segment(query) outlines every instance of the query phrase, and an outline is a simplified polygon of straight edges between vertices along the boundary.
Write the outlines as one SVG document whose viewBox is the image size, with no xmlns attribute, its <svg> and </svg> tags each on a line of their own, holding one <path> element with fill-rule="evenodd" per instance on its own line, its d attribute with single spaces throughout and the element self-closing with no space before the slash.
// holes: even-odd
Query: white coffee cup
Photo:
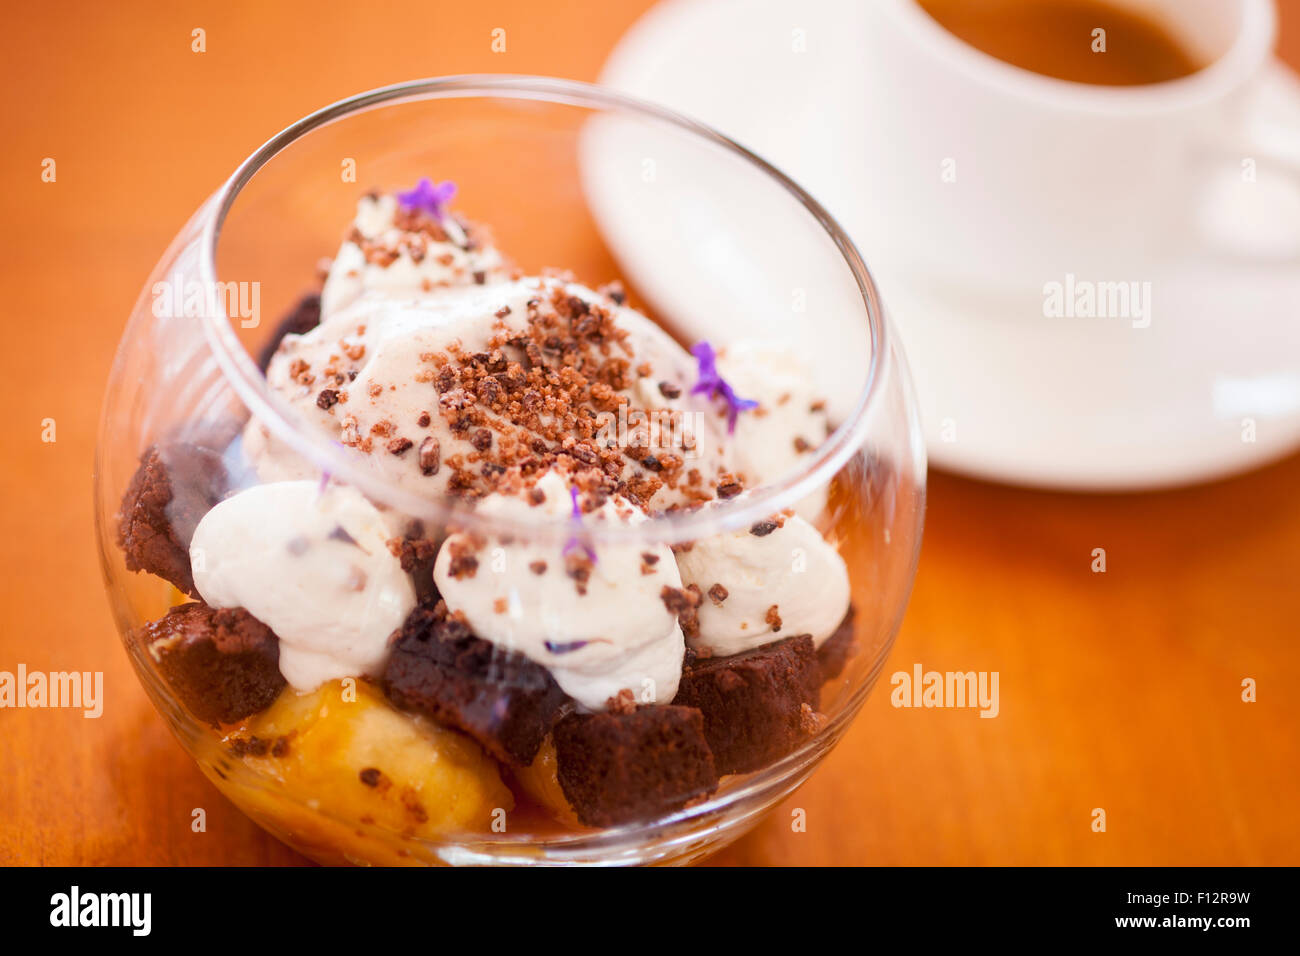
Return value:
<svg viewBox="0 0 1300 956">
<path fill-rule="evenodd" d="M 986 285 L 1083 272 L 1108 274 L 1175 254 L 1196 236 L 1195 202 L 1214 165 L 1243 167 L 1249 163 L 1297 169 L 1300 134 L 1252 129 L 1245 121 L 1246 107 L 1270 58 L 1277 23 L 1271 0 L 1111 0 L 1155 20 L 1204 67 L 1185 78 L 1140 86 L 1116 87 L 1069 82 L 1030 72 L 988 55 L 951 34 L 912 0 L 880 0 L 866 5 L 868 25 L 863 59 L 865 108 L 875 148 L 866 152 L 861 188 L 878 224 L 889 224 L 884 254 L 908 271 L 945 275 L 945 280 Z"/>
<path fill-rule="evenodd" d="M 931 463 L 994 480 L 1076 489 L 1153 488 L 1219 477 L 1275 459 L 1300 445 L 1300 339 L 1294 328 L 1300 295 L 1300 79 L 1271 57 L 1275 14 L 1268 0 L 1117 0 L 1154 16 L 1205 66 L 1184 79 L 1141 87 L 1107 87 L 1064 82 L 1018 68 L 972 48 L 936 23 L 914 0 L 670 0 L 656 7 L 620 45 L 603 75 L 610 84 L 702 117 L 780 166 L 826 204 L 861 249 L 901 334 L 920 398 Z M 663 314 L 686 316 L 679 328 L 737 319 L 745 336 L 791 283 L 822 291 L 818 281 L 792 280 L 815 265 L 817 251 L 764 219 L 768 211 L 737 202 L 723 182 L 680 208 L 593 202 L 601 228 L 634 284 L 674 295 Z M 723 221 L 741 234 L 730 257 L 697 286 L 685 281 L 698 267 L 646 224 L 673 219 Z M 788 274 L 754 277 L 743 270 L 744 243 L 766 238 L 788 245 Z M 833 317 L 835 303 L 823 295 L 801 320 Z M 1093 290 L 1092 314 L 1069 293 Z M 1076 304 L 1054 312 L 1054 289 Z M 944 177 L 946 158 L 955 160 L 955 180 Z"/>
</svg>

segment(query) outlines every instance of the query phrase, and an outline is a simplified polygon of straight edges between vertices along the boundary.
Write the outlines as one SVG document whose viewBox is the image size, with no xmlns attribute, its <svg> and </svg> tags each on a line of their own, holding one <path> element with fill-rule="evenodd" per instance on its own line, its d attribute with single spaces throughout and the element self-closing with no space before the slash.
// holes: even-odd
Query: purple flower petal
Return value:
<svg viewBox="0 0 1300 956">
<path fill-rule="evenodd" d="M 553 654 L 563 654 L 572 652 L 580 649 L 588 645 L 589 641 L 585 640 L 578 640 L 570 642 L 557 643 L 548 640 L 543 643 L 547 651 Z"/>
<path fill-rule="evenodd" d="M 721 397 L 727 405 L 728 433 L 733 434 L 740 411 L 752 410 L 760 405 L 757 401 L 739 397 L 731 386 L 723 379 L 716 366 L 717 354 L 708 341 L 702 340 L 691 347 L 692 354 L 697 358 L 699 379 L 690 394 L 705 394 L 714 399 Z"/>
<path fill-rule="evenodd" d="M 422 211 L 439 220 L 443 219 L 445 212 L 444 207 L 449 204 L 457 191 L 454 182 L 448 181 L 435 185 L 428 177 L 420 179 L 414 188 L 408 191 L 396 193 L 396 197 L 400 205 L 408 211 Z"/>
<path fill-rule="evenodd" d="M 561 554 L 566 557 L 575 550 L 579 549 L 583 550 L 587 558 L 594 564 L 597 560 L 595 550 L 576 535 L 572 535 L 567 539 Z M 572 505 L 571 514 L 571 520 L 581 525 L 582 511 L 578 500 L 579 492 L 575 485 L 569 487 Z"/>
</svg>

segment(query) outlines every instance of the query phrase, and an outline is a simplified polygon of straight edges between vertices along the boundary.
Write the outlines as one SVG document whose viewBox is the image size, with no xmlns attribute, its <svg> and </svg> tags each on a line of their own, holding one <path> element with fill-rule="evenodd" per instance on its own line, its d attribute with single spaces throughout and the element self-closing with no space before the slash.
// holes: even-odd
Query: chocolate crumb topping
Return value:
<svg viewBox="0 0 1300 956">
<path fill-rule="evenodd" d="M 782 620 L 779 613 L 778 605 L 773 604 L 767 611 L 764 619 L 774 633 L 782 628 Z"/>
<path fill-rule="evenodd" d="M 529 563 L 529 568 L 535 575 L 543 575 L 547 570 L 547 562 L 541 560 L 537 560 Z"/>
<path fill-rule="evenodd" d="M 808 735 L 812 736 L 819 732 L 828 722 L 826 715 L 817 712 L 808 702 L 801 703 L 799 718 L 801 730 Z"/>
<path fill-rule="evenodd" d="M 721 473 L 717 465 L 690 467 L 696 433 L 683 426 L 690 411 L 643 407 L 635 386 L 639 379 L 656 382 L 664 396 L 682 396 L 689 386 L 655 377 L 654 372 L 676 374 L 640 356 L 631 330 L 621 326 L 613 300 L 572 293 L 570 287 L 545 279 L 527 304 L 525 316 L 512 315 L 512 307 L 497 307 L 489 338 L 469 349 L 454 339 L 438 349 L 423 352 L 412 383 L 374 383 L 370 402 L 351 402 L 366 406 L 339 418 L 340 442 L 366 453 L 387 451 L 397 457 L 418 446 L 420 467 L 426 476 L 449 474 L 441 482 L 451 494 L 474 499 L 496 491 L 523 493 L 552 468 L 581 480 L 585 495 L 620 495 L 648 511 L 662 490 L 674 492 L 673 505 L 703 503 L 716 495 L 719 484 L 740 493 L 739 478 Z M 352 370 L 344 359 L 362 356 L 359 327 L 337 343 L 337 351 L 321 369 L 295 365 L 293 371 L 330 387 L 317 395 L 330 408 L 347 405 L 346 378 Z M 418 427 L 435 433 L 401 437 L 402 422 L 392 415 L 375 422 L 374 413 L 383 414 L 387 392 L 410 384 L 436 390 L 436 405 L 410 412 Z M 650 422 L 624 441 L 609 438 L 609 415 Z"/>
<path fill-rule="evenodd" d="M 720 607 L 729 595 L 728 589 L 720 583 L 715 583 L 709 589 L 707 593 L 710 599 L 714 605 Z"/>
<path fill-rule="evenodd" d="M 435 436 L 428 436 L 422 441 L 418 455 L 419 466 L 424 476 L 432 476 L 438 473 L 440 466 L 440 442 Z"/>
<path fill-rule="evenodd" d="M 589 580 L 593 564 L 590 558 L 584 553 L 574 552 L 565 557 L 565 566 L 566 574 L 575 581 L 575 587 L 580 596 L 587 593 L 586 585 Z"/>
<path fill-rule="evenodd" d="M 627 297 L 625 288 L 620 280 L 613 280 L 599 288 L 597 291 L 617 304 L 622 305 L 626 303 Z"/>
<path fill-rule="evenodd" d="M 769 519 L 764 519 L 751 526 L 750 530 L 750 534 L 760 537 L 766 536 L 777 530 L 778 526 L 776 522 Z"/>
<path fill-rule="evenodd" d="M 327 388 L 321 390 L 317 397 L 316 405 L 323 410 L 327 410 L 334 406 L 339 400 L 338 390 Z"/>
<path fill-rule="evenodd" d="M 716 489 L 718 498 L 723 499 L 727 499 L 734 498 L 742 492 L 743 488 L 740 482 L 732 477 L 719 483 Z"/>
<path fill-rule="evenodd" d="M 679 589 L 666 585 L 661 590 L 660 597 L 668 611 L 676 616 L 685 636 L 691 638 L 698 635 L 698 609 L 702 601 L 702 593 L 697 585 L 692 584 L 683 589 Z"/>
<path fill-rule="evenodd" d="M 478 560 L 473 552 L 473 548 L 469 543 L 459 540 L 454 540 L 448 543 L 450 557 L 448 572 L 451 577 L 458 580 L 475 577 L 478 566 Z"/>
<path fill-rule="evenodd" d="M 607 711 L 618 714 L 630 714 L 636 712 L 637 704 L 634 693 L 629 688 L 623 688 L 618 693 L 607 700 L 605 706 Z"/>
</svg>

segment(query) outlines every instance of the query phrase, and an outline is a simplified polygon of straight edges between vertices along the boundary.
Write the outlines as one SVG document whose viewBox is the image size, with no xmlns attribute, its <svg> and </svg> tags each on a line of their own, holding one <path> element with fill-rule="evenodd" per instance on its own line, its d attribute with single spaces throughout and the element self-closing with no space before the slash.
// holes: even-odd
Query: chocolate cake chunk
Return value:
<svg viewBox="0 0 1300 956">
<path fill-rule="evenodd" d="M 856 654 L 854 620 L 856 612 L 854 605 L 850 605 L 843 619 L 835 631 L 817 649 L 817 656 L 821 669 L 823 682 L 840 676 L 849 658 Z"/>
<path fill-rule="evenodd" d="M 518 653 L 506 651 L 476 636 L 465 623 L 447 613 L 443 604 L 417 606 L 397 632 L 384 677 L 385 692 L 396 706 L 421 714 L 469 734 L 498 760 L 525 765 L 531 763 L 567 697 L 545 668 Z"/>
<path fill-rule="evenodd" d="M 172 690 L 198 719 L 214 725 L 234 723 L 271 705 L 286 683 L 278 668 L 279 644 L 273 632 L 243 609 L 214 609 L 203 603 L 190 603 L 170 609 L 164 617 L 141 627 L 133 636 L 149 651 Z"/>
<path fill-rule="evenodd" d="M 174 441 L 152 446 L 143 453 L 141 462 L 124 495 L 118 517 L 117 544 L 124 551 L 126 567 L 132 571 L 146 571 L 162 577 L 192 597 L 200 597 L 194 585 L 189 554 L 190 541 L 199 521 L 226 494 L 229 478 L 219 450 L 192 443 Z"/>
<path fill-rule="evenodd" d="M 703 716 L 695 708 L 667 705 L 649 705 L 624 713 L 571 714 L 559 722 L 554 730 L 558 782 L 581 823 L 591 826 L 612 826 L 675 811 L 697 798 L 713 793 L 719 778 L 705 735 Z"/>
<path fill-rule="evenodd" d="M 808 723 L 803 704 L 817 711 L 821 673 L 811 636 L 804 634 L 727 657 L 698 658 L 685 668 L 674 704 L 697 708 L 702 712 L 705 735 L 720 774 L 741 773 L 754 771 L 784 756 L 808 736 Z"/>
<path fill-rule="evenodd" d="M 304 334 L 317 326 L 320 322 L 321 310 L 321 300 L 318 294 L 313 293 L 303 296 L 297 303 L 280 321 L 258 354 L 258 367 L 265 373 L 283 338 L 289 334 Z"/>
</svg>

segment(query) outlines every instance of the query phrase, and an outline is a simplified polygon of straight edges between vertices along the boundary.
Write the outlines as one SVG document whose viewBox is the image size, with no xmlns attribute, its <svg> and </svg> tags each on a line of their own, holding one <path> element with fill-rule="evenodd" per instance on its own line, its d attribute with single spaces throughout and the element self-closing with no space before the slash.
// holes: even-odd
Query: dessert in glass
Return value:
<svg viewBox="0 0 1300 956">
<path fill-rule="evenodd" d="M 721 135 L 670 112 L 580 83 L 525 77 L 463 77 L 405 83 L 340 102 L 293 125 L 248 159 L 180 234 L 142 295 L 121 346 L 106 398 L 96 476 L 99 535 L 109 589 L 125 645 L 150 696 L 213 784 L 268 830 L 318 861 L 362 863 L 647 863 L 691 861 L 737 837 L 805 778 L 845 731 L 877 677 L 907 601 L 919 546 L 925 467 L 907 372 L 866 269 L 832 218 L 787 178 Z"/>
</svg>

